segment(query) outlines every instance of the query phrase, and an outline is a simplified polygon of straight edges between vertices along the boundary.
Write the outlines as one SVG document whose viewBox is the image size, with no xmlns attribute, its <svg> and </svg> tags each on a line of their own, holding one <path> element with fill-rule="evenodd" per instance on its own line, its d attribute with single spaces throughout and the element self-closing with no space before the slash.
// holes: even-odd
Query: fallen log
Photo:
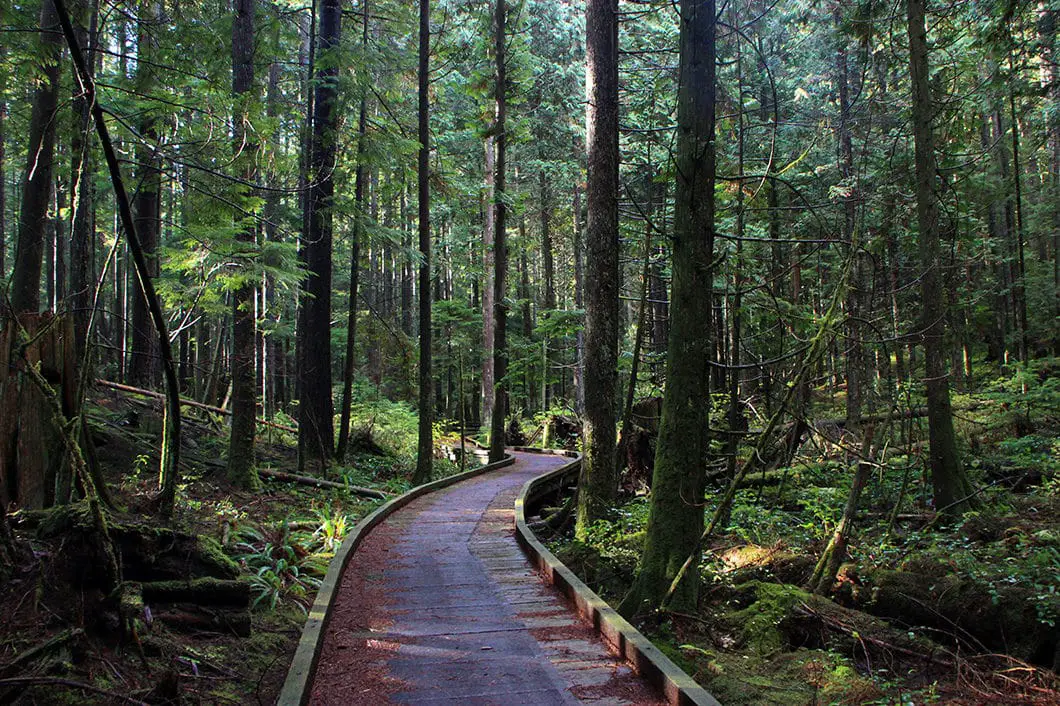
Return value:
<svg viewBox="0 0 1060 706">
<path fill-rule="evenodd" d="M 108 388 L 161 400 L 165 400 L 165 395 L 152 391 L 97 378 L 96 383 Z M 195 408 L 226 416 L 233 416 L 231 411 L 184 398 L 180 398 L 181 405 Z M 298 433 L 297 428 L 272 422 L 261 418 L 257 418 L 257 423 L 262 425 L 292 433 Z"/>
<path fill-rule="evenodd" d="M 186 580 L 189 575 L 222 579 L 236 579 L 240 574 L 239 565 L 225 554 L 219 544 L 209 537 L 141 522 L 110 521 L 107 527 L 120 553 L 125 581 L 148 582 L 162 580 Z M 69 556 L 78 556 L 82 561 L 67 563 L 72 579 L 77 583 L 94 584 L 99 579 L 97 557 L 92 544 L 93 533 L 97 532 L 86 502 L 52 508 L 38 516 L 37 535 L 42 538 L 65 537 L 64 553 Z"/>
<path fill-rule="evenodd" d="M 230 633 L 242 637 L 249 637 L 251 633 L 251 617 L 248 611 L 235 612 L 198 609 L 194 606 L 182 606 L 175 609 L 154 612 L 153 618 L 173 629 L 183 633 L 209 632 L 226 634 Z"/>
<path fill-rule="evenodd" d="M 266 469 L 259 469 L 258 474 L 265 478 L 285 482 L 291 482 L 316 487 L 324 487 L 342 489 L 360 496 L 383 500 L 387 499 L 390 495 L 383 491 L 305 476 Z"/>
<path fill-rule="evenodd" d="M 229 606 L 247 608 L 250 603 L 250 584 L 241 580 L 228 580 L 209 578 L 200 578 L 187 581 L 181 580 L 148 582 L 142 585 L 141 592 L 144 601 L 150 604 L 165 603 L 193 603 L 198 605 Z"/>
</svg>

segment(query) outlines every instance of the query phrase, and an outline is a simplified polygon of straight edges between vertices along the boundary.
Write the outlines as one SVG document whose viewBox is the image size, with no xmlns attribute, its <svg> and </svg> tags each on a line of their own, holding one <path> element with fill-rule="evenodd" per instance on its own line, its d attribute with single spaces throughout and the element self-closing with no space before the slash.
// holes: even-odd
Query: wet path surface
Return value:
<svg viewBox="0 0 1060 706">
<path fill-rule="evenodd" d="M 567 462 L 560 457 L 517 453 L 515 464 L 419 498 L 386 519 L 367 536 L 348 565 L 336 598 L 312 685 L 311 704 L 495 704 L 503 706 L 569 704 L 661 704 L 666 702 L 622 663 L 576 614 L 571 604 L 533 570 L 514 539 L 514 499 L 525 482 Z"/>
</svg>

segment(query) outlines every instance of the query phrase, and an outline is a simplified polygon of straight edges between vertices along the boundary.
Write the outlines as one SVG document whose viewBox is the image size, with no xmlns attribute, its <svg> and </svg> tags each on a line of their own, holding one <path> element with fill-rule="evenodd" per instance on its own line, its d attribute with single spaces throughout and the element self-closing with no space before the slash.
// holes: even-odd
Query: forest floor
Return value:
<svg viewBox="0 0 1060 706">
<path fill-rule="evenodd" d="M 814 596 L 802 588 L 844 508 L 857 441 L 821 424 L 788 466 L 757 476 L 737 493 L 729 523 L 712 541 L 699 568 L 704 581 L 699 609 L 691 614 L 641 617 L 641 628 L 726 706 L 749 704 L 1060 704 L 1056 671 L 1060 662 L 1060 363 L 1054 359 L 1018 375 L 983 382 L 954 400 L 965 461 L 979 490 L 979 508 L 951 526 L 939 522 L 931 505 L 920 422 L 905 420 L 878 458 L 862 500 L 846 563 L 830 596 Z M 180 491 L 174 529 L 163 532 L 151 511 L 161 424 L 158 402 L 111 391 L 97 391 L 89 413 L 95 449 L 115 503 L 111 526 L 126 539 L 126 581 L 148 584 L 166 578 L 237 579 L 250 587 L 229 606 L 143 602 L 123 613 L 135 631 L 122 630 L 117 616 L 98 610 L 101 598 L 91 590 L 95 558 L 75 531 L 51 531 L 38 513 L 13 516 L 18 536 L 33 550 L 16 573 L 0 584 L 0 704 L 133 703 L 272 704 L 280 689 L 311 601 L 328 562 L 349 528 L 380 503 L 339 488 L 317 488 L 266 480 L 262 492 L 238 491 L 224 482 L 227 433 L 222 419 L 186 415 Z M 355 410 L 356 452 L 330 479 L 395 493 L 408 489 L 417 420 L 408 407 L 377 398 Z M 555 552 L 605 598 L 618 602 L 631 581 L 644 537 L 649 505 L 644 493 L 629 492 L 611 519 L 594 526 L 586 543 L 549 537 Z M 293 434 L 272 428 L 259 436 L 259 467 L 291 472 L 296 465 Z M 836 418 L 841 400 L 823 396 L 812 411 L 815 418 Z M 458 471 L 454 464 L 438 460 L 438 476 Z"/>
<path fill-rule="evenodd" d="M 215 548 L 225 555 L 213 562 L 225 576 L 249 584 L 249 595 L 236 596 L 234 608 L 194 604 L 196 597 L 183 596 L 183 603 L 163 606 L 146 600 L 131 619 L 136 631 L 123 630 L 113 616 L 101 615 L 92 589 L 91 558 L 70 531 L 49 535 L 38 513 L 13 515 L 17 535 L 33 550 L 18 572 L 0 585 L 0 703 L 33 704 L 146 703 L 273 704 L 282 685 L 308 610 L 335 549 L 356 522 L 382 502 L 336 489 L 265 480 L 262 492 L 239 491 L 224 481 L 227 432 L 221 420 L 192 411 L 184 417 L 181 483 L 173 533 L 147 545 L 161 526 L 147 508 L 156 488 L 161 407 L 154 401 L 108 390 L 98 392 L 89 409 L 95 449 L 117 509 L 110 517 L 113 533 L 121 536 L 126 581 L 147 581 L 143 562 L 151 563 L 152 578 L 187 579 Z M 397 494 L 408 489 L 409 463 L 395 444 L 407 429 L 390 429 L 388 425 L 410 426 L 406 409 L 356 425 L 349 465 L 335 469 L 329 479 Z M 293 434 L 273 429 L 258 436 L 258 466 L 292 473 L 296 465 Z M 165 546 L 198 536 L 194 548 Z M 441 475 L 459 470 L 443 460 L 437 464 Z"/>
<path fill-rule="evenodd" d="M 637 622 L 648 635 L 726 706 L 764 704 L 1060 704 L 1060 498 L 1060 378 L 1054 361 L 1042 363 L 1030 376 L 985 384 L 977 394 L 957 396 L 958 430 L 964 443 L 965 463 L 978 489 L 978 508 L 951 525 L 942 524 L 931 505 L 918 421 L 895 435 L 862 496 L 848 557 L 829 596 L 812 595 L 804 588 L 840 516 L 851 485 L 856 436 L 818 428 L 787 467 L 753 478 L 737 493 L 728 527 L 713 538 L 699 568 L 703 582 L 697 613 L 641 616 Z M 614 606 L 631 584 L 649 516 L 646 495 L 629 493 L 612 518 L 593 526 L 584 544 L 568 536 L 547 538 L 558 556 Z M 823 404 L 813 412 L 817 418 L 843 416 L 836 408 Z M 706 517 L 712 515 L 720 489 L 707 494 Z"/>
</svg>

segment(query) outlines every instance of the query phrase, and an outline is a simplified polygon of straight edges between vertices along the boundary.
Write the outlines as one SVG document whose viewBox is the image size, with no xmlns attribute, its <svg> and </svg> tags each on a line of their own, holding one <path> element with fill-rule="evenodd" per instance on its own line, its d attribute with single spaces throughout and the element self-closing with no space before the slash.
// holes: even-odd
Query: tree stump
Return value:
<svg viewBox="0 0 1060 706">
<path fill-rule="evenodd" d="M 60 436 L 43 393 L 23 372 L 26 365 L 40 365 L 40 373 L 59 393 L 64 414 L 72 414 L 76 403 L 76 383 L 72 323 L 71 317 L 57 317 L 49 312 L 20 314 L 14 319 L 5 319 L 0 330 L 0 502 L 5 506 L 14 503 L 23 508 L 39 509 L 55 503 L 56 476 L 62 472 L 66 457 Z M 27 333 L 28 343 L 20 334 L 22 329 Z"/>
</svg>

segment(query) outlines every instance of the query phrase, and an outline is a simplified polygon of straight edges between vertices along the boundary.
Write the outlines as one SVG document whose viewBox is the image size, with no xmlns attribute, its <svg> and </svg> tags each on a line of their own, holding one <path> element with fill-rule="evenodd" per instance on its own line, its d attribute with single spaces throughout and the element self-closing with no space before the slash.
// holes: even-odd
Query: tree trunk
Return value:
<svg viewBox="0 0 1060 706">
<path fill-rule="evenodd" d="M 710 377 L 708 364 L 713 346 L 711 327 L 714 229 L 715 27 L 715 0 L 680 0 L 680 49 L 678 98 L 672 300 L 667 373 L 645 545 L 633 587 L 620 607 L 627 614 L 639 612 L 645 605 L 660 608 L 683 564 L 691 557 L 691 566 L 698 565 L 698 539 L 702 532 L 705 465 L 709 448 Z M 698 591 L 698 572 L 690 572 L 672 594 L 669 606 L 676 610 L 694 610 Z"/>
<path fill-rule="evenodd" d="M 430 53 L 430 0 L 420 0 L 419 31 L 419 65 L 418 124 L 420 145 L 418 155 L 418 210 L 419 248 L 422 259 L 419 270 L 419 413 L 417 459 L 416 469 L 412 481 L 416 485 L 428 482 L 432 475 L 433 449 L 432 367 L 431 278 L 430 187 L 429 57 Z"/>
<path fill-rule="evenodd" d="M 839 117 L 838 136 L 840 161 L 839 171 L 846 190 L 842 197 L 843 205 L 843 228 L 840 239 L 856 252 L 860 245 L 856 238 L 856 210 L 852 140 L 850 124 L 850 75 L 846 39 L 842 34 L 842 11 L 837 7 L 833 11 L 833 21 L 837 47 L 836 54 L 836 70 L 839 93 Z M 865 284 L 857 265 L 861 263 L 858 257 L 855 266 L 855 273 L 846 298 L 846 309 L 847 319 L 845 352 L 846 374 L 846 417 L 852 429 L 862 412 L 866 375 L 864 346 L 861 337 L 861 303 L 864 298 L 860 288 Z"/>
<path fill-rule="evenodd" d="M 308 229 L 302 245 L 303 262 L 307 275 L 303 283 L 302 314 L 299 321 L 298 350 L 300 382 L 298 465 L 300 471 L 318 471 L 326 467 L 334 452 L 333 412 L 330 339 L 331 312 L 332 247 L 334 176 L 336 157 L 336 130 L 338 121 L 339 47 L 341 28 L 341 5 L 338 0 L 320 0 L 319 17 L 319 50 L 324 62 L 318 55 L 314 69 L 315 83 L 310 157 L 309 161 L 311 180 L 308 191 Z"/>
<path fill-rule="evenodd" d="M 1013 180 L 1012 189 L 1014 205 L 1014 243 L 1016 252 L 1015 263 L 1016 270 L 1013 279 L 1013 297 L 1016 310 L 1016 319 L 1019 329 L 1019 353 L 1021 361 L 1026 364 L 1029 359 L 1029 343 L 1027 305 L 1025 287 L 1026 275 L 1023 205 L 1021 178 L 1019 127 L 1019 117 L 1014 89 L 1010 85 L 1009 90 L 1010 125 L 1013 156 Z M 1010 70 L 1015 73 L 1011 53 L 1009 57 Z"/>
<path fill-rule="evenodd" d="M 256 351 L 255 280 L 251 263 L 254 259 L 256 227 L 254 214 L 237 218 L 241 226 L 236 238 L 237 255 L 243 262 L 241 282 L 232 293 L 232 350 L 231 359 L 232 397 L 232 417 L 228 450 L 228 479 L 239 488 L 256 489 L 261 486 L 255 468 L 256 394 L 255 356 Z M 232 30 L 232 90 L 235 107 L 233 118 L 234 133 L 233 138 L 234 161 L 238 175 L 247 183 L 255 183 L 257 179 L 256 161 L 258 149 L 252 129 L 248 129 L 251 109 L 257 98 L 254 87 L 255 0 L 235 0 Z"/>
<path fill-rule="evenodd" d="M 153 109 L 148 108 L 141 116 L 139 128 L 141 138 L 136 147 L 136 162 L 138 166 L 137 188 L 133 205 L 137 233 L 144 251 L 149 275 L 153 280 L 159 276 L 159 264 L 157 252 L 160 243 L 161 211 L 161 158 L 156 146 L 159 140 L 158 117 Z M 152 387 L 157 384 L 159 374 L 157 338 L 152 328 L 148 305 L 141 284 L 132 298 L 132 316 L 131 357 L 127 381 L 137 386 Z M 156 67 L 152 64 L 158 54 L 157 37 L 162 25 L 160 0 L 141 0 L 137 44 L 136 89 L 140 95 L 149 95 L 154 88 Z"/>
<path fill-rule="evenodd" d="M 617 353 L 619 335 L 619 282 L 620 278 L 618 228 L 619 153 L 618 98 L 618 0 L 590 0 L 586 5 L 587 109 L 586 121 L 588 166 L 587 176 L 586 271 L 584 388 L 585 392 L 584 454 L 580 473 L 575 535 L 583 539 L 591 523 L 604 517 L 611 508 L 618 486 L 615 467 L 616 419 Z"/>
<path fill-rule="evenodd" d="M 40 284 L 49 206 L 52 192 L 56 116 L 60 78 L 60 37 L 57 31 L 57 16 L 53 2 L 44 1 L 40 11 L 40 37 L 42 78 L 32 96 L 26 171 L 23 180 L 15 258 L 9 291 L 12 309 L 16 314 L 24 312 L 36 313 L 40 308 Z"/>
<path fill-rule="evenodd" d="M 166 405 L 163 421 L 163 434 L 160 457 L 159 490 L 157 501 L 160 513 L 165 517 L 171 516 L 174 506 L 179 473 L 180 435 L 181 419 L 178 382 L 165 316 L 150 277 L 147 258 L 138 236 L 129 198 L 125 189 L 117 157 L 107 130 L 102 108 L 95 99 L 95 86 L 78 43 L 72 24 L 61 0 L 53 0 L 81 85 L 86 92 L 96 129 L 114 189 L 118 213 L 154 327 L 156 331 L 166 389 Z M 91 481 L 82 480 L 87 494 L 92 492 L 88 485 Z M 101 526 L 101 530 L 105 535 L 106 529 Z M 71 457 L 78 456 L 71 452 Z"/>
<path fill-rule="evenodd" d="M 490 421 L 490 438 L 489 461 L 494 462 L 503 459 L 505 444 L 505 422 L 509 384 L 506 379 L 508 354 L 506 338 L 507 312 L 506 296 L 508 255 L 506 237 L 506 154 L 507 136 L 506 131 L 507 94 L 506 68 L 506 0 L 496 0 L 494 23 L 496 80 L 495 92 L 496 104 L 495 144 L 496 154 L 494 185 L 494 206 L 495 210 L 494 233 L 494 281 L 493 304 L 494 330 L 493 345 L 494 391 L 493 406 Z"/>
<path fill-rule="evenodd" d="M 544 274 L 544 288 L 543 307 L 548 317 L 557 306 L 555 286 L 554 260 L 551 227 L 551 196 L 545 171 L 543 168 L 539 175 L 542 258 Z M 542 382 L 543 395 L 542 407 L 545 411 L 552 406 L 555 393 L 554 386 L 550 379 L 551 364 L 550 360 L 549 341 L 547 337 L 542 342 L 543 357 Z"/>
<path fill-rule="evenodd" d="M 820 557 L 809 582 L 809 589 L 817 594 L 827 596 L 830 592 L 842 563 L 845 559 L 850 536 L 862 492 L 874 468 L 871 457 L 874 428 L 870 425 L 865 431 L 860 457 L 855 469 L 851 489 L 842 515 L 825 550 Z"/>
<path fill-rule="evenodd" d="M 93 297 L 91 289 L 94 284 L 92 261 L 94 232 L 94 203 L 93 170 L 89 147 L 91 136 L 91 111 L 83 91 L 75 85 L 74 92 L 74 120 L 71 145 L 71 203 L 74 210 L 71 229 L 69 283 L 67 304 L 73 318 L 75 355 L 79 367 L 84 361 L 84 353 L 88 344 L 88 332 Z M 75 26 L 79 41 L 88 48 L 89 60 L 86 67 L 92 72 L 97 33 L 98 7 L 96 3 L 82 1 L 77 4 Z"/>
<path fill-rule="evenodd" d="M 939 209 L 936 192 L 937 170 L 931 121 L 934 107 L 930 92 L 928 72 L 928 48 L 925 23 L 926 0 L 907 0 L 907 6 L 917 202 L 918 242 L 921 269 L 922 333 L 925 356 L 927 404 L 929 411 L 930 464 L 936 509 L 941 513 L 954 516 L 974 506 L 972 487 L 963 469 L 957 447 L 950 402 L 944 330 L 947 312 L 942 290 L 939 233 Z"/>
<path fill-rule="evenodd" d="M 495 226 L 495 138 L 492 134 L 484 141 L 484 166 L 485 170 L 483 252 L 482 314 L 483 322 L 482 384 L 481 391 L 482 402 L 480 420 L 483 427 L 491 427 L 495 383 L 493 354 L 495 317 L 494 306 L 494 276 L 495 260 L 494 256 Z"/>
<path fill-rule="evenodd" d="M 367 125 L 367 98 L 366 93 L 361 96 L 359 108 L 357 162 L 355 178 L 355 210 L 351 248 L 349 299 L 347 319 L 347 334 L 344 361 L 343 390 L 341 402 L 339 435 L 336 459 L 341 464 L 345 462 L 349 442 L 352 400 L 353 380 L 355 373 L 355 337 L 358 307 L 357 302 L 360 246 L 364 233 L 364 197 L 366 173 Z M 369 36 L 369 11 L 367 0 L 362 8 L 362 47 L 367 48 Z"/>
<path fill-rule="evenodd" d="M 0 97 L 0 280 L 6 280 L 6 255 L 7 251 L 6 234 L 7 230 L 6 211 L 6 136 L 5 121 L 7 113 L 7 102 Z M 0 62 L 5 59 L 5 50 L 0 47 Z M 0 528 L 4 527 L 0 523 Z"/>
<path fill-rule="evenodd" d="M 575 185 L 574 189 L 572 213 L 573 231 L 573 238 L 572 247 L 574 258 L 574 283 L 575 287 L 574 296 L 575 309 L 582 310 L 584 305 L 584 254 L 581 190 L 580 186 Z M 584 328 L 580 327 L 576 333 L 575 352 L 574 379 L 573 384 L 575 388 L 575 410 L 579 415 L 583 415 L 585 410 L 584 361 Z"/>
</svg>

